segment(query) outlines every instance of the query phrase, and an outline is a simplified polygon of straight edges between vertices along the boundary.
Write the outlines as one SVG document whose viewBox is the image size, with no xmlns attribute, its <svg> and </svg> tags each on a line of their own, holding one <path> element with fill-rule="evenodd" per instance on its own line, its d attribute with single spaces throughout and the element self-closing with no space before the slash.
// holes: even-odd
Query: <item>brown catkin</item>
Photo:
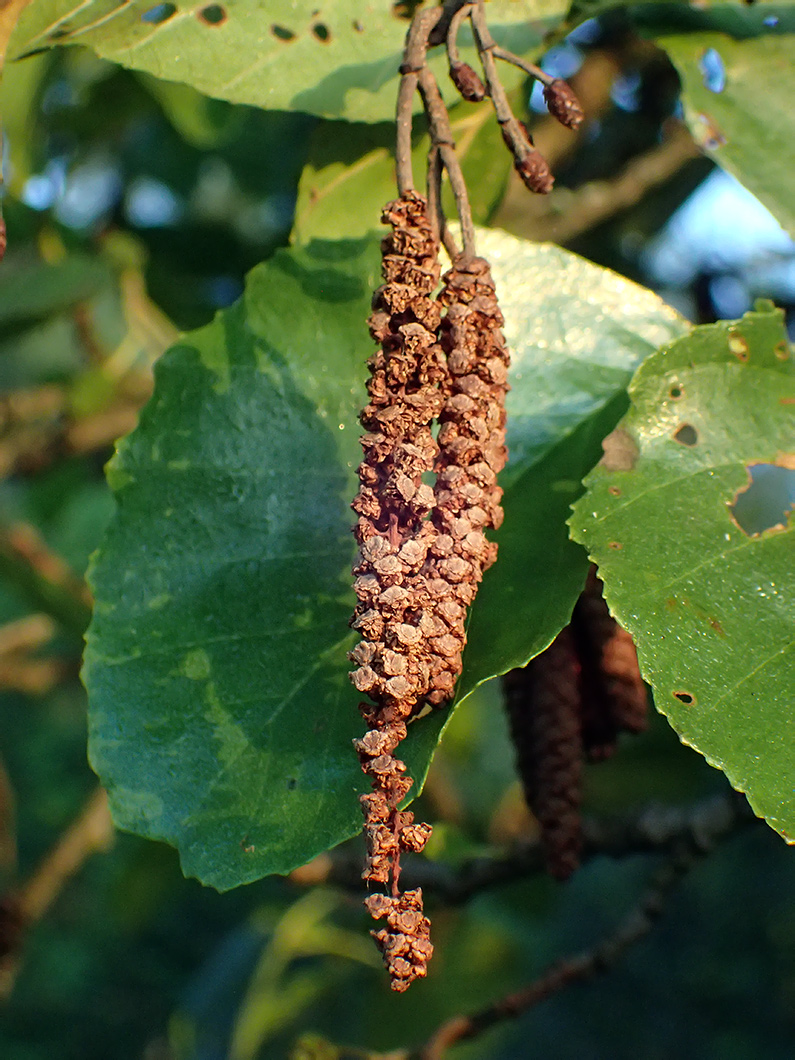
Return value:
<svg viewBox="0 0 795 1060">
<path fill-rule="evenodd" d="M 525 797 L 541 828 L 541 841 L 547 871 L 557 879 L 566 880 L 579 865 L 582 839 L 580 810 L 583 754 L 580 720 L 579 667 L 571 631 L 566 627 L 546 650 L 521 669 L 512 671 L 504 679 L 508 715 Z"/>
<path fill-rule="evenodd" d="M 391 895 L 372 895 L 367 904 L 374 916 L 386 916 L 388 926 L 374 933 L 396 990 L 404 990 L 416 978 L 424 976 L 432 949 L 420 891 L 399 894 L 400 854 L 422 850 L 432 830 L 398 807 L 412 783 L 395 751 L 406 734 L 406 722 L 426 704 L 441 706 L 452 698 L 465 643 L 466 613 L 485 570 L 495 559 L 496 547 L 483 532 L 502 523 L 501 494 L 495 477 L 506 461 L 504 400 L 507 389 L 508 352 L 500 329 L 503 324 L 487 262 L 479 258 L 459 258 L 446 276 L 438 299 L 432 298 L 439 281 L 438 248 L 422 196 L 409 191 L 385 208 L 383 218 L 393 229 L 382 243 L 384 284 L 376 293 L 369 329 L 382 348 L 370 359 L 369 402 L 362 413 L 364 459 L 359 468 L 360 488 L 352 506 L 359 516 L 354 532 L 360 549 L 354 569 L 357 605 L 351 622 L 363 639 L 350 655 L 357 668 L 350 674 L 357 689 L 373 701 L 359 705 L 369 729 L 355 744 L 363 769 L 371 778 L 372 792 L 362 797 L 367 849 L 364 879 L 391 887 Z M 437 473 L 434 487 L 422 480 L 427 472 Z M 432 434 L 432 424 L 439 419 L 438 442 Z"/>
<path fill-rule="evenodd" d="M 615 753 L 619 732 L 638 733 L 645 730 L 648 722 L 648 702 L 646 688 L 639 671 L 636 652 L 630 635 L 618 625 L 610 613 L 602 594 L 602 583 L 592 566 L 584 589 L 574 609 L 572 626 L 582 667 L 582 707 L 583 739 L 587 757 L 592 761 L 601 761 Z"/>
<path fill-rule="evenodd" d="M 375 293 L 369 329 L 382 348 L 370 359 L 369 402 L 362 412 L 364 460 L 359 468 L 360 489 L 352 505 L 359 517 L 354 531 L 359 546 L 354 586 L 358 602 L 351 622 L 364 638 L 349 656 L 358 665 L 351 675 L 355 687 L 374 701 L 360 704 L 369 731 L 354 743 L 363 768 L 371 779 L 372 793 L 362 796 L 367 854 L 363 878 L 392 887 L 392 896 L 374 895 L 369 901 L 374 916 L 386 915 L 389 928 L 374 933 L 389 971 L 393 989 L 404 991 L 412 980 L 425 975 L 432 948 L 419 892 L 413 895 L 410 917 L 406 897 L 398 894 L 400 855 L 404 850 L 421 851 L 431 833 L 428 826 L 414 823 L 413 815 L 398 808 L 412 783 L 394 752 L 406 733 L 406 719 L 415 712 L 430 688 L 430 669 L 423 649 L 427 623 L 416 581 L 435 530 L 425 517 L 435 504 L 432 488 L 422 478 L 433 469 L 438 447 L 430 427 L 441 408 L 448 367 L 436 336 L 441 310 L 432 295 L 439 281 L 438 246 L 429 221 L 424 197 L 409 191 L 384 209 L 383 220 L 393 228 L 382 244 L 383 286 Z"/>
</svg>

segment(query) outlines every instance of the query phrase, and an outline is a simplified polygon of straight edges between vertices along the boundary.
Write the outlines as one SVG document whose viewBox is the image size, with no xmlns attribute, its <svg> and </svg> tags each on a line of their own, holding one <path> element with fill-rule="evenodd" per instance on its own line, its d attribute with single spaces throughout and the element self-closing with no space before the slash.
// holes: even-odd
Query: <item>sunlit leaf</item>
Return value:
<svg viewBox="0 0 795 1060">
<path fill-rule="evenodd" d="M 89 633 L 84 675 L 91 698 L 91 754 L 121 826 L 178 845 L 186 872 L 222 888 L 294 867 L 359 830 L 357 794 L 366 787 L 350 742 L 362 728 L 345 654 L 355 641 L 346 624 L 352 608 L 350 510 L 359 453 L 356 413 L 364 399 L 365 361 L 372 348 L 364 324 L 378 276 L 377 238 L 356 242 L 319 242 L 282 252 L 250 274 L 243 300 L 174 347 L 158 365 L 155 393 L 136 431 L 121 443 L 108 473 L 119 507 L 93 568 L 96 615 Z M 566 621 L 585 574 L 585 554 L 568 540 L 565 520 L 582 476 L 597 459 L 600 439 L 617 420 L 623 387 L 640 359 L 684 329 L 680 319 L 649 292 L 555 247 L 530 245 L 495 231 L 481 237 L 500 287 L 514 359 L 510 399 L 512 460 L 505 474 L 506 497 L 501 559 L 487 575 L 474 609 L 459 696 L 545 647 Z M 416 778 L 423 778 L 446 715 L 440 712 L 413 724 L 404 754 Z"/>
<path fill-rule="evenodd" d="M 610 608 L 635 638 L 644 675 L 652 685 L 657 708 L 666 714 L 681 737 L 727 774 L 734 787 L 747 793 L 754 808 L 785 836 L 795 839 L 795 573 L 792 520 L 787 516 L 795 497 L 795 376 L 780 312 L 765 304 L 739 321 L 702 326 L 643 363 L 630 388 L 632 407 L 620 425 L 603 463 L 587 479 L 587 492 L 576 505 L 571 530 L 598 563 Z M 790 475 L 786 490 L 766 493 L 763 510 L 744 501 L 765 467 Z"/>
</svg>

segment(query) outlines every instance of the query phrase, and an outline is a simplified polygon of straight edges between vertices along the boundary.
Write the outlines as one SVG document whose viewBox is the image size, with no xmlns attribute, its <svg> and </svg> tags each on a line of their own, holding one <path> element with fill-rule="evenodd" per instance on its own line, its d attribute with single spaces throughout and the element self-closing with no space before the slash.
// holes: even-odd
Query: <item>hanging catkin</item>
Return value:
<svg viewBox="0 0 795 1060">
<path fill-rule="evenodd" d="M 646 688 L 639 671 L 636 651 L 630 635 L 611 616 L 602 594 L 602 583 L 592 566 L 584 589 L 575 607 L 572 618 L 572 626 L 582 667 L 582 708 L 583 738 L 586 754 L 591 761 L 600 761 L 614 754 L 619 732 L 624 731 L 636 734 L 645 730 L 648 722 L 648 701 Z"/>
<path fill-rule="evenodd" d="M 512 671 L 504 678 L 507 711 L 526 800 L 540 824 L 542 849 L 548 873 L 559 879 L 567 879 L 578 866 L 582 842 L 580 810 L 583 755 L 580 719 L 579 666 L 570 630 L 566 626 L 546 650 L 529 662 L 526 667 Z"/>
<path fill-rule="evenodd" d="M 369 329 L 382 348 L 370 359 L 369 403 L 362 412 L 364 460 L 359 469 L 360 487 L 352 506 L 359 516 L 355 531 L 360 553 L 354 569 L 357 604 L 351 623 L 364 638 L 350 655 L 357 666 L 351 676 L 356 688 L 375 702 L 359 705 L 369 731 L 355 743 L 363 768 L 372 780 L 372 793 L 362 796 L 367 852 L 364 879 L 392 886 L 392 895 L 372 895 L 367 904 L 373 916 L 386 918 L 388 928 L 375 933 L 395 990 L 404 990 L 415 978 L 424 976 L 432 949 L 427 918 L 422 915 L 421 891 L 398 895 L 399 861 L 401 850 L 421 851 L 430 833 L 429 826 L 414 823 L 412 814 L 397 809 L 412 784 L 394 751 L 406 734 L 406 721 L 429 691 L 430 668 L 422 648 L 424 639 L 421 582 L 419 577 L 434 528 L 425 518 L 434 505 L 433 489 L 422 481 L 423 474 L 432 470 L 438 449 L 430 427 L 441 408 L 447 369 L 436 335 L 440 308 L 431 296 L 439 281 L 438 246 L 427 217 L 425 199 L 412 191 L 385 207 L 382 219 L 394 229 L 382 242 L 383 285 L 376 294 Z"/>
</svg>

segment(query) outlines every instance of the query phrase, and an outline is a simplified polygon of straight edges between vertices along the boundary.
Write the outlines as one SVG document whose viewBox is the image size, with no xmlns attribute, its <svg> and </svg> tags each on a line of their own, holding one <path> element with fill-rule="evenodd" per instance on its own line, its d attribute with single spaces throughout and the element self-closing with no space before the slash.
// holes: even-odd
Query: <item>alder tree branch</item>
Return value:
<svg viewBox="0 0 795 1060">
<path fill-rule="evenodd" d="M 646 807 L 635 814 L 612 818 L 586 818 L 583 823 L 583 863 L 600 855 L 617 859 L 636 854 L 666 854 L 684 841 L 698 848 L 710 849 L 715 837 L 757 820 L 744 797 L 731 791 L 723 795 L 709 798 L 687 807 Z M 421 887 L 425 894 L 446 905 L 461 905 L 484 891 L 538 875 L 546 870 L 539 840 L 534 839 L 506 853 L 473 858 L 456 867 L 420 858 L 407 858 L 402 874 L 404 885 L 411 888 Z M 321 856 L 290 875 L 290 880 L 300 886 L 330 884 L 355 892 L 361 891 L 360 854 L 354 847 L 342 847 Z"/>
<path fill-rule="evenodd" d="M 440 1060 L 454 1044 L 477 1036 L 505 1020 L 518 1017 L 548 997 L 574 983 L 584 981 L 611 970 L 630 947 L 647 935 L 664 912 L 666 902 L 682 879 L 721 841 L 734 834 L 749 816 L 737 799 L 712 800 L 712 808 L 690 823 L 689 829 L 675 840 L 664 862 L 654 875 L 644 894 L 613 932 L 591 948 L 555 963 L 531 984 L 470 1015 L 457 1016 L 443 1023 L 418 1050 L 405 1052 L 402 1060 Z"/>
<path fill-rule="evenodd" d="M 2 904 L 2 912 L 16 920 L 18 934 L 16 945 L 3 955 L 0 961 L 0 999 L 7 998 L 12 990 L 23 954 L 22 945 L 25 932 L 44 917 L 65 886 L 91 855 L 108 849 L 112 844 L 114 832 L 105 791 L 98 786 L 89 797 L 80 813 L 37 867 L 30 878 L 13 894 L 6 897 Z"/>
</svg>

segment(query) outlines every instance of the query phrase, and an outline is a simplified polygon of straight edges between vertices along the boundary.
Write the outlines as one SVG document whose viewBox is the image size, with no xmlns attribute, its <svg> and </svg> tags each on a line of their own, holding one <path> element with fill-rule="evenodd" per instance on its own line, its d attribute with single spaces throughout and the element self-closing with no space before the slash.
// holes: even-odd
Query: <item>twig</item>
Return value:
<svg viewBox="0 0 795 1060">
<path fill-rule="evenodd" d="M 708 847 L 714 835 L 721 835 L 724 830 L 757 821 L 744 798 L 731 791 L 725 795 L 708 799 L 689 807 L 647 807 L 635 815 L 611 819 L 585 818 L 583 825 L 582 863 L 600 855 L 615 858 L 644 853 L 667 853 L 683 842 Z M 538 840 L 517 847 L 509 853 L 473 858 L 456 867 L 423 859 L 407 859 L 403 874 L 404 885 L 409 888 L 421 887 L 424 893 L 447 905 L 460 905 L 486 890 L 540 874 L 544 871 L 544 861 Z M 290 879 L 300 886 L 330 883 L 355 892 L 361 890 L 360 859 L 358 850 L 343 847 L 324 855 L 292 874 Z"/>
<path fill-rule="evenodd" d="M 23 931 L 42 919 L 69 880 L 92 854 L 109 849 L 114 833 L 105 791 L 98 787 L 90 796 L 81 812 L 14 897 L 13 909 Z M 17 949 L 6 956 L 0 967 L 0 999 L 8 996 L 15 980 L 22 954 Z"/>
<path fill-rule="evenodd" d="M 655 874 L 643 897 L 613 932 L 594 947 L 555 964 L 530 985 L 469 1016 L 458 1016 L 444 1023 L 417 1052 L 406 1054 L 406 1060 L 438 1060 L 456 1043 L 476 1036 L 500 1022 L 523 1014 L 543 1000 L 573 983 L 587 979 L 610 970 L 631 946 L 647 935 L 664 911 L 666 902 L 679 882 L 718 842 L 734 832 L 741 822 L 737 813 L 722 816 L 709 833 L 681 838 L 675 845 L 665 862 Z"/>
<path fill-rule="evenodd" d="M 396 119 L 396 172 L 398 192 L 401 196 L 414 189 L 411 154 L 412 119 L 414 94 L 418 87 L 420 70 L 425 66 L 429 34 L 440 18 L 442 13 L 439 9 L 426 9 L 419 12 L 413 19 L 407 35 L 403 61 L 400 69 L 401 79 L 399 86 Z"/>
<path fill-rule="evenodd" d="M 39 608 L 54 617 L 67 629 L 81 636 L 90 620 L 91 598 L 84 581 L 75 574 L 60 557 L 50 550 L 36 529 L 27 522 L 0 526 L 0 573 L 10 580 Z"/>
<path fill-rule="evenodd" d="M 461 227 L 464 254 L 469 257 L 475 255 L 475 233 L 466 185 L 455 148 L 447 111 L 434 75 L 426 65 L 419 73 L 419 86 L 428 119 L 432 143 L 437 149 L 448 175 L 455 200 Z"/>
</svg>

